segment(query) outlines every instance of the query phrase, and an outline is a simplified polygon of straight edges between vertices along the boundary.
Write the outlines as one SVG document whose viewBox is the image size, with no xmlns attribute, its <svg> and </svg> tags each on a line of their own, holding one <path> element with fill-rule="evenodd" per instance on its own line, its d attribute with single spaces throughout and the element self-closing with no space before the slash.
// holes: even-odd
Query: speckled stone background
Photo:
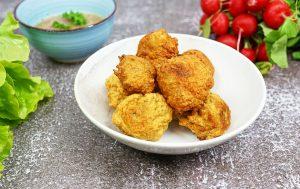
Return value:
<svg viewBox="0 0 300 189">
<path fill-rule="evenodd" d="M 73 92 L 73 86 L 75 75 L 81 64 L 71 65 L 64 65 L 53 62 L 32 48 L 31 57 L 28 66 L 34 75 L 40 75 L 51 83 L 56 93 L 55 98 L 41 104 L 37 112 L 32 115 L 28 122 L 15 130 L 15 143 L 10 157 L 6 162 L 6 170 L 0 184 L 1 188 L 21 189 L 30 188 L 34 189 L 47 188 L 73 188 L 77 189 L 88 188 L 265 188 L 300 188 L 300 62 L 290 62 L 290 67 L 285 70 L 274 69 L 269 76 L 265 78 L 268 90 L 267 103 L 262 113 L 252 126 L 243 133 L 229 142 L 211 149 L 194 154 L 181 156 L 165 156 L 150 154 L 132 149 L 115 141 L 102 133 L 88 121 L 80 111 L 76 104 Z M 168 1 L 160 0 L 119 0 L 114 32 L 108 43 L 163 27 L 171 32 L 197 34 L 197 24 L 200 12 L 198 5 L 198 0 L 172 0 Z M 0 19 L 17 4 L 15 0 L 0 0 Z"/>
</svg>

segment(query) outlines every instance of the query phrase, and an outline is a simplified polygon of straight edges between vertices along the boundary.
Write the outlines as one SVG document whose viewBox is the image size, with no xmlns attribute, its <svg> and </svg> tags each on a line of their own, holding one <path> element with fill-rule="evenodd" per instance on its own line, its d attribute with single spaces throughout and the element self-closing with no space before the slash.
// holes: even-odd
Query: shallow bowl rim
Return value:
<svg viewBox="0 0 300 189">
<path fill-rule="evenodd" d="M 111 18 L 112 17 L 113 17 L 117 9 L 117 5 L 115 0 L 112 0 L 114 4 L 114 9 L 111 14 L 102 20 L 94 24 L 92 24 L 86 27 L 82 28 L 75 29 L 71 30 L 72 29 L 66 30 L 61 30 L 47 29 L 43 29 L 35 26 L 31 26 L 31 25 L 25 23 L 19 19 L 16 13 L 19 6 L 27 0 L 21 0 L 15 7 L 13 13 L 15 18 L 19 23 L 28 28 L 33 29 L 40 31 L 52 33 L 69 33 L 78 31 L 82 31 L 87 30 L 94 27 L 95 26 L 97 26 L 105 22 Z"/>
</svg>

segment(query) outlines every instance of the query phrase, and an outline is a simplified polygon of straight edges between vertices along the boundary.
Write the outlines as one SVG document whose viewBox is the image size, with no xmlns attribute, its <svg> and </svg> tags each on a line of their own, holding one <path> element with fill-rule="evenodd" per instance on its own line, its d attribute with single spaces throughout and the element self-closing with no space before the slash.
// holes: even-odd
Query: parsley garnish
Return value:
<svg viewBox="0 0 300 189">
<path fill-rule="evenodd" d="M 55 20 L 52 24 L 53 29 L 54 28 L 66 30 L 70 29 L 70 25 L 67 25 L 63 23 L 56 21 Z"/>
<path fill-rule="evenodd" d="M 64 18 L 70 21 L 73 25 L 82 26 L 87 24 L 87 21 L 83 14 L 79 12 L 75 12 L 71 11 L 70 12 L 66 12 L 61 16 Z"/>
</svg>

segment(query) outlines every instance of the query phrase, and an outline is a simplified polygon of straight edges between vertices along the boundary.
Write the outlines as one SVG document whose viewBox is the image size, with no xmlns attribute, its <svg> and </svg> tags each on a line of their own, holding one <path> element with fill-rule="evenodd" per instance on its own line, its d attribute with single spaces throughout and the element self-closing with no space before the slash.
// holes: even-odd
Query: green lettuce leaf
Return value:
<svg viewBox="0 0 300 189">
<path fill-rule="evenodd" d="M 0 35 L 2 34 L 9 33 L 13 33 L 14 30 L 18 29 L 19 26 L 17 21 L 14 18 L 12 13 L 8 13 L 7 16 L 1 24 L 0 27 Z"/>
<path fill-rule="evenodd" d="M 28 41 L 24 36 L 15 34 L 14 31 L 19 27 L 18 23 L 10 12 L 0 26 L 0 175 L 1 177 L 1 172 L 4 168 L 2 162 L 9 154 L 13 144 L 13 135 L 11 128 L 18 125 L 23 122 L 26 121 L 30 113 L 36 111 L 39 101 L 43 100 L 46 97 L 52 97 L 54 94 L 49 84 L 41 79 L 41 77 L 32 77 L 28 69 L 23 64 L 23 62 L 28 60 L 30 51 Z"/>
<path fill-rule="evenodd" d="M 12 86 L 6 81 L 5 82 L 0 88 L 0 118 L 12 120 L 17 119 L 19 119 L 19 102 L 16 96 L 16 92 Z"/>
<path fill-rule="evenodd" d="M 18 119 L 25 119 L 30 113 L 34 112 L 37 108 L 38 102 L 42 100 L 46 97 L 53 97 L 53 92 L 49 84 L 41 79 L 40 77 L 31 77 L 29 72 L 25 66 L 21 64 L 3 61 L 1 62 L 5 69 L 7 74 L 13 80 L 14 86 L 13 91 L 14 89 L 15 94 L 12 94 L 17 98 L 18 104 Z M 13 117 L 8 116 L 4 117 L 3 114 L 1 117 L 1 110 L 0 112 L 0 117 L 3 118 L 13 120 L 17 118 Z"/>
<path fill-rule="evenodd" d="M 18 23 L 14 18 L 12 14 L 13 13 L 8 13 L 8 15 L 0 26 L 0 60 L 13 61 L 21 61 L 23 62 L 28 60 L 30 51 L 28 40 L 23 36 L 22 35 L 14 34 L 13 31 L 14 30 L 18 28 Z"/>
<path fill-rule="evenodd" d="M 0 87 L 4 84 L 6 77 L 6 73 L 5 69 L 1 63 L 0 64 Z"/>
<path fill-rule="evenodd" d="M 9 126 L 0 126 L 0 174 L 4 168 L 2 161 L 9 156 L 11 148 L 13 147 L 13 135 L 12 131 L 11 131 Z M 1 173 L 0 175 L 1 177 Z"/>
<path fill-rule="evenodd" d="M 9 126 L 0 126 L 0 161 L 1 161 L 6 158 L 9 154 L 11 147 L 12 149 L 13 143 L 13 135 L 12 131 L 11 131 Z"/>
<path fill-rule="evenodd" d="M 11 120 L 0 118 L 0 125 L 9 125 L 11 127 L 15 127 L 19 125 L 23 122 L 27 120 L 26 119 L 24 120 L 19 119 L 17 120 Z"/>
</svg>

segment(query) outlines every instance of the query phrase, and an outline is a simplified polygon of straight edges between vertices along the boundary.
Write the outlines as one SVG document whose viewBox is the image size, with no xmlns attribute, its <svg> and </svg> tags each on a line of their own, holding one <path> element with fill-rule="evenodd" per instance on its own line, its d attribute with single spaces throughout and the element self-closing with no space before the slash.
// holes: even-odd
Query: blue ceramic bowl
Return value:
<svg viewBox="0 0 300 189">
<path fill-rule="evenodd" d="M 114 14 L 116 10 L 116 4 L 114 0 L 24 0 L 16 7 L 14 12 L 15 18 L 20 22 L 20 30 L 28 39 L 32 46 L 48 56 L 60 62 L 75 62 L 82 61 L 101 47 L 108 39 L 112 31 L 114 19 Z M 103 20 L 98 23 L 82 29 L 62 31 L 49 30 L 37 28 L 36 25 L 46 18 L 58 15 L 72 10 L 86 13 L 91 13 L 96 14 L 104 18 Z"/>
</svg>

